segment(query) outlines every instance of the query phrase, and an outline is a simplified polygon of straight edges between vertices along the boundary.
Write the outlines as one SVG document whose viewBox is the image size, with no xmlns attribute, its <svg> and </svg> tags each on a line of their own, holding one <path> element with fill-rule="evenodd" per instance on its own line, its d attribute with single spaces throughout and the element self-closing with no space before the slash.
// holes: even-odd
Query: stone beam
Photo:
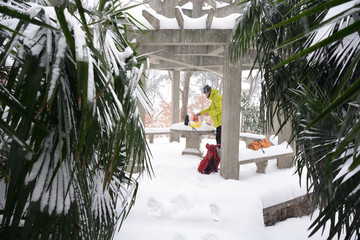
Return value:
<svg viewBox="0 0 360 240">
<path fill-rule="evenodd" d="M 206 29 L 210 29 L 212 24 L 213 19 L 215 11 L 214 9 L 210 9 L 206 20 Z"/>
<path fill-rule="evenodd" d="M 206 72 L 211 72 L 217 75 L 222 76 L 222 69 L 220 66 L 218 67 L 211 66 L 204 68 L 199 69 L 199 68 L 195 66 L 189 67 L 185 67 L 177 66 L 173 68 L 164 68 L 160 66 L 158 67 L 154 67 L 153 69 L 169 71 L 173 70 L 178 71 L 194 71 L 192 72 L 199 71 L 205 71 L 206 68 Z"/>
<path fill-rule="evenodd" d="M 140 54 L 145 54 L 149 53 L 149 58 L 152 64 L 161 63 L 158 59 L 159 55 L 164 61 L 163 64 L 167 65 L 166 68 L 171 67 L 173 64 L 166 63 L 166 59 L 171 59 L 175 61 L 183 62 L 189 64 L 200 64 L 200 66 L 209 65 L 216 65 L 223 64 L 223 56 L 224 46 L 207 46 L 203 45 L 199 46 L 165 46 L 167 47 L 157 45 L 151 46 L 147 45 L 145 46 L 141 46 L 136 50 Z M 251 54 L 243 58 L 241 61 L 244 67 L 248 68 L 252 66 L 252 64 L 256 56 L 256 51 L 251 50 Z"/>
<path fill-rule="evenodd" d="M 173 45 L 182 46 L 207 46 L 211 45 L 216 46 L 221 46 L 227 43 L 225 42 L 216 42 L 212 43 L 198 42 L 190 42 L 184 41 L 186 42 L 179 42 L 175 43 L 169 42 L 162 42 L 164 43 L 158 42 L 147 42 L 142 43 L 145 45 L 154 46 L 162 45 L 163 47 L 166 46 L 175 46 Z"/>
<path fill-rule="evenodd" d="M 216 30 L 212 29 L 208 30 L 204 29 L 200 30 L 169 30 L 147 31 L 147 35 L 143 34 L 139 34 L 129 33 L 129 38 L 134 38 L 139 44 L 137 51 L 140 54 L 149 54 L 150 63 L 150 67 L 154 69 L 172 70 L 191 69 L 197 71 L 207 71 L 222 75 L 222 71 L 224 59 L 224 45 L 227 45 L 230 38 L 231 30 Z M 243 66 L 243 70 L 251 68 L 253 60 L 256 55 L 254 50 L 249 57 L 243 58 L 241 62 Z"/>
<path fill-rule="evenodd" d="M 149 58 L 152 64 L 161 64 L 164 66 L 162 67 L 170 68 L 176 64 L 184 65 L 185 63 L 187 66 L 192 65 L 196 65 L 200 67 L 211 66 L 223 66 L 223 57 L 216 56 L 212 56 L 197 54 L 193 55 L 189 54 L 190 55 L 177 55 L 171 56 L 163 55 L 165 56 L 159 55 L 153 55 L 149 56 Z M 241 61 L 242 64 L 244 68 L 249 68 L 253 65 L 253 60 L 249 58 L 249 61 Z M 257 66 L 256 64 L 255 67 Z"/>
<path fill-rule="evenodd" d="M 177 66 L 190 68 L 197 69 L 199 69 L 196 71 L 207 71 L 212 72 L 218 74 L 220 73 L 217 71 L 215 71 L 206 67 L 195 65 L 197 64 L 191 64 L 184 62 L 178 61 L 173 59 L 161 57 L 162 56 L 157 56 L 155 57 L 159 60 L 163 60 L 165 62 L 159 62 L 159 65 L 163 68 L 167 68 L 164 66 L 166 61 L 167 62 L 168 62 L 176 64 Z M 212 64 L 211 66 L 213 66 Z M 168 68 L 170 68 L 169 66 Z"/>
<path fill-rule="evenodd" d="M 163 30 L 145 31 L 146 35 L 139 33 L 133 34 L 129 33 L 129 39 L 133 38 L 142 45 L 158 45 L 165 46 L 174 45 L 178 46 L 183 45 L 187 46 L 190 45 L 194 46 L 205 45 L 223 45 L 227 44 L 230 40 L 232 30 L 230 29 L 192 29 L 177 30 L 173 29 L 161 29 Z"/>
<path fill-rule="evenodd" d="M 215 45 L 200 45 L 196 46 L 190 45 L 178 45 L 180 46 L 173 45 L 169 46 L 155 45 L 149 46 L 151 45 L 144 45 L 140 44 L 136 51 L 140 54 L 143 54 L 155 52 L 160 55 L 164 55 L 168 54 L 169 55 L 173 53 L 176 55 L 177 54 L 195 54 L 204 55 L 215 56 L 219 56 L 223 57 L 223 54 L 224 50 L 223 46 Z"/>
<path fill-rule="evenodd" d="M 156 55 L 149 55 L 150 64 L 150 68 L 155 69 L 163 70 L 184 69 L 197 69 L 194 71 L 207 71 L 222 75 L 223 62 L 223 58 L 217 57 L 210 58 L 209 56 L 181 56 L 167 57 Z M 242 63 L 243 70 L 250 70 L 253 64 L 252 60 L 250 61 Z M 210 60 L 205 60 L 208 58 Z"/>
<path fill-rule="evenodd" d="M 240 14 L 243 10 L 242 9 L 244 5 L 237 6 L 239 5 L 236 4 L 234 5 L 230 5 L 218 8 L 216 8 L 214 12 L 214 16 L 219 18 L 226 17 L 232 14 L 236 13 Z M 183 14 L 189 17 L 193 16 L 192 15 L 192 10 L 188 9 L 183 9 Z M 209 9 L 205 9 L 207 10 L 202 10 L 201 16 L 198 17 L 200 17 L 207 14 L 211 11 L 213 10 Z"/>
<path fill-rule="evenodd" d="M 157 18 L 152 14 L 145 9 L 142 12 L 143 17 L 155 28 L 153 29 L 159 30 L 160 28 L 160 20 Z"/>
<path fill-rule="evenodd" d="M 182 15 L 181 9 L 180 9 L 176 7 L 175 10 L 175 17 L 180 28 L 180 29 L 184 29 L 184 19 Z"/>
<path fill-rule="evenodd" d="M 217 48 L 214 50 L 210 52 L 209 51 L 209 55 L 220 55 L 221 53 L 221 56 L 224 52 L 224 46 L 220 46 L 222 47 Z"/>
<path fill-rule="evenodd" d="M 223 75 L 223 65 L 201 66 L 203 67 L 200 68 L 196 66 L 187 66 L 172 64 L 174 65 L 168 64 L 168 66 L 164 67 L 162 65 L 156 64 L 151 64 L 150 68 L 153 69 L 161 70 L 165 70 L 187 71 L 206 71 L 211 72 L 221 76 Z M 246 70 L 250 70 L 252 66 L 252 64 L 248 64 L 246 65 L 242 65 L 242 70 L 244 71 Z"/>
<path fill-rule="evenodd" d="M 164 61 L 162 62 L 158 61 L 158 63 L 164 64 L 164 66 L 166 66 L 166 62 L 177 63 L 181 64 L 184 63 L 191 65 L 196 65 L 200 67 L 204 66 L 219 65 L 223 65 L 223 59 L 218 57 L 206 56 L 201 56 L 197 55 L 193 56 L 179 56 L 175 55 L 171 56 L 167 55 L 153 55 L 149 58 L 152 59 L 160 59 Z"/>
<path fill-rule="evenodd" d="M 223 58 L 223 55 L 214 54 L 198 53 L 179 53 L 181 54 L 176 54 L 173 56 L 193 56 L 210 57 Z"/>
</svg>

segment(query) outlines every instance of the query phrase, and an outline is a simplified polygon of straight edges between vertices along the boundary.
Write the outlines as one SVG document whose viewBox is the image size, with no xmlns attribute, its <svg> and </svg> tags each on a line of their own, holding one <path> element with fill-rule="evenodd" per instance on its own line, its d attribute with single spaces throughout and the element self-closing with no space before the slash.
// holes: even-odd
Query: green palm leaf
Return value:
<svg viewBox="0 0 360 240">
<path fill-rule="evenodd" d="M 145 138 L 143 126 L 137 110 L 138 97 L 150 113 L 150 104 L 139 83 L 143 68 L 140 59 L 117 27 L 126 28 L 127 19 L 117 4 L 110 13 L 102 8 L 107 1 L 102 1 L 99 10 L 83 7 L 80 0 L 75 2 L 80 19 L 71 14 L 73 6 L 44 7 L 32 4 L 32 10 L 27 3 L 14 1 L 7 5 L 0 4 L 0 26 L 7 26 L 0 29 L 0 62 L 5 74 L 5 82 L 1 82 L 0 99 L 0 127 L 1 139 L 10 139 L 1 145 L 3 150 L 8 151 L 5 169 L 0 172 L 8 180 L 5 206 L 0 212 L 2 216 L 0 237 L 42 239 L 68 239 L 72 238 L 91 239 L 112 239 L 117 228 L 125 218 L 134 202 L 138 185 L 132 174 L 136 166 L 140 172 L 147 171 L 152 174 L 149 149 Z M 10 69 L 6 63 L 10 60 L 14 61 Z"/>
<path fill-rule="evenodd" d="M 313 192 L 313 205 L 320 208 L 320 216 L 313 221 L 311 235 L 330 222 L 331 227 L 328 235 L 328 239 L 345 234 L 345 240 L 359 235 L 360 218 L 359 213 L 359 156 L 359 83 L 360 69 L 359 60 L 360 48 L 358 31 L 359 27 L 359 5 L 350 0 L 306 1 L 248 1 L 243 14 L 233 32 L 230 57 L 236 61 L 252 47 L 258 52 L 256 60 L 263 76 L 261 105 L 263 117 L 271 128 L 276 115 L 283 127 L 289 120 L 293 128 L 291 139 L 295 140 L 297 149 L 296 156 L 299 176 L 307 171 L 307 187 L 309 192 Z M 341 5 L 341 10 L 331 9 L 334 14 L 327 16 L 329 8 Z M 320 42 L 319 36 L 325 28 L 329 31 Z"/>
</svg>

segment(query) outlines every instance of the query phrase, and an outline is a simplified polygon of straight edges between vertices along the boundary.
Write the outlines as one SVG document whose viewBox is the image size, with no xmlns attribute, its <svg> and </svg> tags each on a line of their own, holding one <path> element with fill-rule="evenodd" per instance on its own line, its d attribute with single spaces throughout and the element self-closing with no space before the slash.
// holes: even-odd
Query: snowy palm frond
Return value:
<svg viewBox="0 0 360 240">
<path fill-rule="evenodd" d="M 6 202 L 2 203 L 0 237 L 5 236 L 9 238 L 20 237 L 62 239 L 78 238 L 87 239 L 111 239 L 117 227 L 126 216 L 135 198 L 137 183 L 133 176 L 134 165 L 141 172 L 145 170 L 151 173 L 150 155 L 137 105 L 139 96 L 141 102 L 150 105 L 141 87 L 140 80 L 143 58 L 137 58 L 137 54 L 116 26 L 126 27 L 126 19 L 118 4 L 109 4 L 110 8 L 102 6 L 97 10 L 82 6 L 80 1 L 66 5 L 53 7 L 46 2 L 30 3 L 19 1 L 11 1 L 10 3 L 0 2 L 0 60 L 2 71 L 0 86 L 0 129 L 1 139 L 7 139 L 1 146 L 1 150 L 7 150 L 6 169 L 0 173 L 7 179 Z"/>
<path fill-rule="evenodd" d="M 31 194 L 30 203 L 40 202 L 40 211 L 44 212 L 46 208 L 50 215 L 55 210 L 57 215 L 68 213 L 71 203 L 74 202 L 74 190 L 70 181 L 69 168 L 68 163 L 63 163 L 59 162 L 59 145 L 56 143 L 57 139 L 53 130 L 44 140 L 39 150 L 39 157 L 34 164 L 25 178 L 25 185 L 33 184 L 35 185 Z M 60 168 L 57 174 L 55 168 Z M 69 186 L 69 190 L 67 191 L 68 186 Z"/>
<path fill-rule="evenodd" d="M 263 117 L 271 127 L 273 119 L 283 119 L 279 126 L 285 125 L 286 121 L 291 121 L 293 128 L 292 139 L 296 140 L 298 172 L 300 176 L 307 167 L 308 190 L 313 192 L 313 203 L 321 209 L 320 216 L 313 222 L 311 235 L 326 225 L 327 222 L 331 222 L 331 228 L 328 234 L 328 239 L 344 234 L 346 239 L 359 235 L 360 218 L 359 214 L 360 176 L 359 172 L 360 158 L 359 136 L 360 132 L 359 96 L 360 90 L 360 69 L 359 4 L 358 0 L 336 1 L 282 1 L 248 1 L 243 14 L 233 32 L 230 57 L 236 61 L 253 46 L 257 52 L 257 62 L 264 76 L 261 106 L 265 113 Z"/>
</svg>

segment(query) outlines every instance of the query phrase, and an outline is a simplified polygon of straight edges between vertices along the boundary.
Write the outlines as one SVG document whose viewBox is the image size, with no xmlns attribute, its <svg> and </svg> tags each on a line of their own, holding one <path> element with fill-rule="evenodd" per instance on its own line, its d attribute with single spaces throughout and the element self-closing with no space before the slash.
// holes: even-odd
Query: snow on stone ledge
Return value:
<svg viewBox="0 0 360 240">
<path fill-rule="evenodd" d="M 163 133 L 163 132 L 166 133 L 164 132 L 168 133 L 166 132 L 170 133 L 170 128 L 166 127 L 162 128 L 145 128 L 145 132 L 148 133 L 160 133 L 158 132 Z"/>
<path fill-rule="evenodd" d="M 189 131 L 193 131 L 195 130 L 191 127 L 190 126 L 193 122 L 189 122 L 189 126 L 186 125 L 182 122 L 181 122 L 179 123 L 178 123 L 171 125 L 170 129 L 173 130 Z M 215 129 L 216 128 L 209 125 L 207 123 L 203 123 L 199 126 L 201 127 L 194 128 L 198 131 L 214 131 Z"/>
</svg>

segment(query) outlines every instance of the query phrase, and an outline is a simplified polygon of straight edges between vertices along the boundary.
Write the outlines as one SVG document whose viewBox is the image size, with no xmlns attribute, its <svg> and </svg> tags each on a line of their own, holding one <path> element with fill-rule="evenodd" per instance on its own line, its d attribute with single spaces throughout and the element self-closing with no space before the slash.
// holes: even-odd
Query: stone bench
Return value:
<svg viewBox="0 0 360 240">
<path fill-rule="evenodd" d="M 238 162 L 239 170 L 239 178 L 240 176 L 240 165 L 251 163 L 255 163 L 257 167 L 257 171 L 255 172 L 262 173 L 266 173 L 266 168 L 268 164 L 268 160 L 277 159 L 277 167 L 281 169 L 284 168 L 288 168 L 292 167 L 293 163 L 292 155 L 293 157 L 293 151 L 291 147 L 286 141 L 278 145 L 274 145 L 267 148 L 263 148 L 264 152 L 260 149 L 256 151 L 248 148 L 239 148 L 239 158 Z"/>
<path fill-rule="evenodd" d="M 145 135 L 149 136 L 149 142 L 152 143 L 154 142 L 154 136 L 156 135 L 169 134 L 171 133 L 170 128 L 145 128 Z"/>
</svg>

